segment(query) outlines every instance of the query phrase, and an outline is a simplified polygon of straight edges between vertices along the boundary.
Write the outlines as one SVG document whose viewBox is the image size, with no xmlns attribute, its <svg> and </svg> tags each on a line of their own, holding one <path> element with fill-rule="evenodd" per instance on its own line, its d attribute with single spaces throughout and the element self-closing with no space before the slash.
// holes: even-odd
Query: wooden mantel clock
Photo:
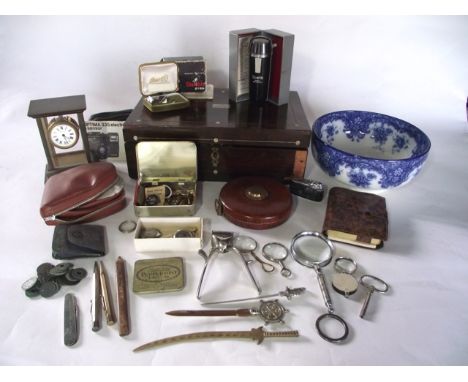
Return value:
<svg viewBox="0 0 468 382">
<path fill-rule="evenodd" d="M 29 104 L 28 116 L 36 119 L 47 160 L 46 173 L 46 178 L 58 172 L 82 164 L 92 162 L 91 158 L 83 113 L 86 108 L 85 95 L 77 95 L 73 96 L 33 100 Z"/>
</svg>

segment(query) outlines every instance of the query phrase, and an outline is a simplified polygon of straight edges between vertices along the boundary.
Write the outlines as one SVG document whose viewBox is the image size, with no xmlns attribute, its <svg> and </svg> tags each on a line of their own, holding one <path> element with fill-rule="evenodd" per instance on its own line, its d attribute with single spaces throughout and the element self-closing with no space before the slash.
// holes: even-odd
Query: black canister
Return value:
<svg viewBox="0 0 468 382">
<path fill-rule="evenodd" d="M 252 103 L 262 103 L 266 100 L 268 93 L 270 74 L 272 47 L 271 41 L 267 38 L 263 37 L 256 37 L 251 40 L 250 47 L 250 68 L 249 91 L 249 98 Z"/>
</svg>

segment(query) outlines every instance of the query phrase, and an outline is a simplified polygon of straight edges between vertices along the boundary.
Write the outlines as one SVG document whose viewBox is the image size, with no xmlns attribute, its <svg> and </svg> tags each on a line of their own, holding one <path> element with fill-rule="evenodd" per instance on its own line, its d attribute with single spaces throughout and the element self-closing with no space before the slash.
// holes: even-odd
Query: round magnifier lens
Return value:
<svg viewBox="0 0 468 382">
<path fill-rule="evenodd" d="M 368 288 L 372 288 L 375 292 L 381 293 L 385 293 L 389 290 L 389 286 L 386 282 L 381 279 L 371 275 L 364 275 L 360 278 L 359 282 L 363 285 Z"/>
<path fill-rule="evenodd" d="M 339 272 L 348 274 L 352 274 L 356 271 L 357 267 L 357 264 L 353 259 L 344 257 L 339 257 L 335 259 L 334 266 L 336 271 Z"/>
<path fill-rule="evenodd" d="M 284 260 L 288 255 L 288 249 L 283 245 L 279 243 L 269 243 L 264 246 L 262 252 L 263 250 L 264 255 L 274 260 L 281 261 L 279 260 Z"/>
<path fill-rule="evenodd" d="M 348 337 L 349 331 L 348 327 L 346 323 L 342 318 L 335 314 L 331 313 L 321 315 L 316 322 L 316 328 L 320 336 L 327 341 L 334 343 L 338 343 L 344 341 Z"/>
<path fill-rule="evenodd" d="M 334 252 L 334 247 L 330 240 L 329 240 L 319 232 L 303 232 L 298 234 L 293 238 L 291 246 L 291 252 L 295 260 L 300 263 L 300 264 L 311 268 L 316 266 L 321 267 L 326 266 L 332 259 Z"/>
<path fill-rule="evenodd" d="M 254 251 L 257 247 L 257 243 L 253 238 L 246 236 L 241 235 L 234 238 L 233 245 L 234 247 L 241 252 L 249 252 Z"/>
</svg>

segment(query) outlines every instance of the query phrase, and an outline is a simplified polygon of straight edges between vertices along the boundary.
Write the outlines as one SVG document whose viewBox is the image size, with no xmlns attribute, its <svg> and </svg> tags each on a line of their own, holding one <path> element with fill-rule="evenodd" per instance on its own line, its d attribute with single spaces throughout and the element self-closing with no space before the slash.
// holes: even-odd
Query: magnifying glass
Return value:
<svg viewBox="0 0 468 382">
<path fill-rule="evenodd" d="M 288 249 L 283 245 L 279 243 L 273 242 L 265 245 L 262 250 L 263 256 L 268 260 L 272 262 L 277 263 L 281 265 L 281 275 L 288 278 L 291 277 L 292 273 L 289 269 L 284 266 L 284 260 L 288 257 L 289 253 Z"/>
<path fill-rule="evenodd" d="M 322 268 L 328 265 L 331 261 L 335 252 L 335 248 L 332 242 L 321 233 L 313 232 L 301 232 L 294 236 L 291 243 L 291 253 L 295 261 L 304 266 L 315 270 L 320 288 L 328 313 L 321 315 L 316 322 L 316 327 L 319 334 L 322 338 L 330 342 L 336 343 L 344 341 L 350 332 L 346 323 L 342 318 L 335 314 L 333 305 L 326 283 Z M 338 322 L 343 329 L 343 333 L 338 336 L 331 336 L 326 333 L 323 328 L 323 323 L 330 320 L 334 320 Z"/>
<path fill-rule="evenodd" d="M 255 260 L 261 264 L 263 271 L 269 273 L 274 271 L 275 269 L 273 265 L 268 263 L 264 261 L 256 255 L 254 251 L 256 250 L 258 244 L 254 239 L 248 236 L 240 235 L 234 238 L 233 246 L 242 254 L 248 254 L 252 256 Z"/>
<path fill-rule="evenodd" d="M 241 252 L 251 252 L 256 250 L 258 244 L 257 244 L 256 240 L 251 237 L 242 235 L 239 235 L 234 238 L 233 243 L 234 248 L 238 249 Z"/>
</svg>

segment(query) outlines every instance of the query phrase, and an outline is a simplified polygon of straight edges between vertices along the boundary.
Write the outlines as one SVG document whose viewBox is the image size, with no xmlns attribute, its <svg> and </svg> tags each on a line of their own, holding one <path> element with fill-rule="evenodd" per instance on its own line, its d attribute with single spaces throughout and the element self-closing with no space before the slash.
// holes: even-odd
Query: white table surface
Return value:
<svg viewBox="0 0 468 382">
<path fill-rule="evenodd" d="M 305 286 L 308 292 L 302 297 L 281 301 L 290 310 L 284 328 L 299 329 L 301 338 L 284 341 L 266 340 L 261 346 L 249 341 L 209 341 L 180 344 L 135 354 L 131 350 L 138 345 L 158 338 L 196 331 L 213 330 L 247 330 L 262 324 L 255 318 L 196 318 L 170 317 L 163 313 L 168 310 L 201 308 L 194 295 L 204 261 L 195 253 L 176 253 L 185 259 L 187 282 L 183 291 L 169 294 L 136 295 L 130 291 L 131 335 L 119 338 L 117 325 L 106 327 L 96 333 L 91 331 L 89 313 L 93 259 L 75 260 L 75 264 L 86 268 L 89 276 L 76 287 L 65 287 L 52 298 L 26 298 L 21 288 L 21 283 L 33 275 L 39 263 L 51 261 L 51 244 L 53 229 L 42 222 L 38 212 L 42 188 L 42 156 L 20 151 L 5 158 L 1 169 L 2 199 L 1 210 L 2 254 L 0 348 L 0 363 L 20 365 L 332 365 L 437 365 L 468 363 L 467 287 L 468 261 L 466 254 L 468 205 L 465 198 L 468 187 L 465 165 L 468 159 L 466 137 L 462 133 L 444 136 L 428 133 L 434 143 L 426 166 L 413 182 L 403 187 L 382 193 L 386 198 L 389 217 L 389 238 L 382 249 L 374 251 L 337 243 L 337 256 L 350 256 L 358 262 L 360 274 L 369 273 L 385 279 L 392 287 L 387 295 L 374 295 L 365 320 L 358 317 L 365 290 L 347 299 L 331 291 L 336 310 L 349 324 L 352 333 L 346 343 L 338 345 L 325 342 L 317 334 L 314 326 L 315 320 L 325 309 L 313 271 L 302 267 L 291 259 L 286 260 L 295 276 L 289 281 L 278 274 L 267 275 L 254 266 L 265 292 L 273 293 L 287 287 Z M 276 240 L 288 246 L 293 235 L 304 230 L 321 230 L 327 200 L 318 203 L 294 197 L 294 212 L 287 222 L 273 230 L 257 231 L 238 228 L 215 214 L 213 202 L 224 183 L 203 181 L 198 188 L 202 203 L 195 214 L 204 218 L 213 229 L 233 231 L 253 236 L 261 245 Z M 110 250 L 103 260 L 112 281 L 113 296 L 116 301 L 115 260 L 120 255 L 127 261 L 130 286 L 134 261 L 139 259 L 174 256 L 169 253 L 140 254 L 135 252 L 131 234 L 121 234 L 116 227 L 122 220 L 134 218 L 133 207 L 130 202 L 126 209 L 98 222 L 106 226 Z M 213 262 L 204 296 L 208 300 L 256 295 L 244 273 L 236 271 L 237 262 Z M 63 303 L 66 292 L 73 292 L 77 298 L 81 314 L 79 342 L 70 349 L 63 344 Z M 330 186 L 337 185 L 319 170 L 314 160 L 310 159 L 308 174 Z M 119 171 L 125 180 L 129 199 L 135 182 L 128 177 L 125 165 L 118 165 Z M 333 273 L 332 265 L 324 269 L 327 277 Z"/>
<path fill-rule="evenodd" d="M 3 43 L 8 60 L 2 62 L 0 162 L 0 233 L 1 241 L 0 272 L 0 365 L 408 365 L 468 365 L 468 199 L 468 128 L 463 109 L 466 96 L 466 71 L 461 70 L 461 58 L 466 56 L 466 25 L 459 19 L 443 19 L 439 30 L 439 19 L 416 19 L 416 25 L 423 25 L 421 36 L 428 30 L 442 39 L 419 40 L 425 46 L 435 45 L 440 53 L 451 40 L 454 45 L 443 54 L 447 61 L 427 62 L 453 78 L 452 82 L 439 76 L 432 82 L 421 77 L 414 84 L 419 94 L 401 93 L 397 74 L 381 81 L 364 81 L 369 76 L 380 76 L 379 72 L 354 71 L 356 82 L 368 84 L 366 88 L 351 82 L 339 89 L 331 78 L 342 73 L 339 66 L 331 67 L 321 59 L 331 54 L 320 28 L 332 31 L 345 20 L 347 27 L 338 30 L 334 43 L 345 48 L 347 40 L 337 37 L 360 32 L 359 38 L 373 38 L 371 31 L 382 32 L 375 23 L 389 26 L 395 20 L 339 19 L 299 19 L 297 36 L 315 36 L 317 46 L 310 86 L 299 81 L 305 64 L 306 38 L 297 38 L 295 86 L 300 92 L 310 123 L 324 112 L 352 107 L 385 112 L 405 119 L 423 129 L 432 141 L 431 153 L 422 172 L 409 185 L 380 193 L 386 198 L 389 217 L 389 238 L 382 249 L 375 251 L 337 243 L 337 256 L 351 256 L 359 265 L 359 271 L 375 275 L 387 281 L 391 287 L 389 294 L 373 296 L 366 320 L 358 316 L 364 296 L 364 290 L 347 299 L 331 291 L 336 310 L 349 324 L 352 333 L 346 343 L 338 345 L 325 342 L 316 334 L 315 319 L 326 310 L 313 271 L 287 259 L 295 278 L 286 281 L 277 271 L 274 275 L 263 274 L 258 267 L 253 268 L 265 291 L 272 293 L 290 287 L 307 287 L 307 294 L 290 301 L 282 300 L 289 311 L 284 328 L 300 330 L 300 338 L 288 340 L 266 340 L 260 346 L 249 340 L 239 341 L 220 340 L 186 343 L 134 354 L 131 349 L 146 342 L 163 337 L 203 330 L 247 330 L 262 325 L 256 318 L 193 318 L 171 317 L 164 314 L 167 310 L 200 308 L 195 293 L 203 265 L 203 259 L 196 253 L 177 253 L 185 259 L 187 283 L 182 293 L 137 295 L 130 292 L 131 334 L 124 338 L 119 337 L 117 324 L 92 333 L 89 313 L 93 260 L 76 260 L 74 265 L 86 267 L 89 276 L 76 287 L 65 287 L 53 298 L 26 298 L 21 288 L 22 283 L 34 274 L 39 263 L 54 262 L 51 255 L 53 228 L 45 225 L 39 215 L 45 158 L 34 120 L 26 117 L 29 99 L 86 93 L 89 106 L 86 113 L 132 107 L 137 95 L 136 85 L 120 99 L 119 88 L 122 79 L 102 77 L 103 73 L 119 74 L 120 65 L 125 65 L 125 84 L 135 80 L 135 67 L 144 60 L 141 54 L 130 62 L 119 56 L 114 57 L 114 71 L 110 71 L 97 50 L 88 51 L 85 42 L 77 48 L 76 54 L 96 55 L 96 61 L 72 61 L 76 70 L 84 65 L 86 72 L 55 82 L 64 66 L 46 69 L 47 65 L 40 57 L 45 54 L 35 36 L 46 36 L 59 44 L 74 32 L 62 27 L 63 34 L 54 32 L 47 19 L 3 19 Z M 289 220 L 279 227 L 264 231 L 242 229 L 215 214 L 213 202 L 224 183 L 204 182 L 199 187 L 200 205 L 196 212 L 215 230 L 227 230 L 250 235 L 262 246 L 271 240 L 289 245 L 291 238 L 301 230 L 321 230 L 327 199 L 319 203 L 294 197 L 294 211 Z M 131 235 L 120 233 L 117 228 L 121 221 L 135 217 L 130 202 L 126 209 L 98 222 L 106 226 L 110 250 L 103 260 L 111 278 L 113 298 L 116 304 L 115 261 L 119 255 L 126 259 L 130 284 L 135 260 L 174 254 L 140 254 L 135 252 Z M 255 292 L 243 273 L 235 271 L 236 264 L 218 263 L 211 270 L 205 298 L 254 296 Z M 63 303 L 66 292 L 73 292 L 77 298 L 81 314 L 79 343 L 69 349 L 63 343 Z M 338 185 L 320 170 L 310 154 L 306 174 L 332 187 Z M 140 21 L 148 27 L 154 23 L 146 19 L 130 19 L 125 25 L 139 45 L 137 54 L 149 50 L 137 39 Z M 88 22 L 84 38 L 90 43 L 102 19 L 72 19 L 69 24 Z M 224 37 L 240 20 L 210 19 Z M 135 182 L 127 176 L 125 164 L 119 164 L 119 171 L 126 182 L 127 199 L 131 198 Z M 320 79 L 325 72 L 329 72 L 330 87 L 322 94 Z M 259 19 L 260 25 L 281 25 L 281 19 Z M 295 28 L 295 19 L 287 19 L 281 29 Z M 410 19 L 401 21 L 410 35 L 412 31 Z M 213 43 L 225 48 L 225 40 L 213 39 Z M 330 265 L 324 270 L 328 278 L 334 272 Z M 456 63 L 460 70 L 451 70 L 451 63 Z M 86 78 L 86 85 L 80 87 L 80 78 Z M 386 86 L 392 81 L 398 86 L 393 89 Z M 164 20 L 169 29 L 173 19 Z M 167 47 L 166 54 L 177 55 Z M 353 27 L 356 20 L 363 29 Z M 357 98 L 352 95 L 360 88 Z"/>
</svg>

